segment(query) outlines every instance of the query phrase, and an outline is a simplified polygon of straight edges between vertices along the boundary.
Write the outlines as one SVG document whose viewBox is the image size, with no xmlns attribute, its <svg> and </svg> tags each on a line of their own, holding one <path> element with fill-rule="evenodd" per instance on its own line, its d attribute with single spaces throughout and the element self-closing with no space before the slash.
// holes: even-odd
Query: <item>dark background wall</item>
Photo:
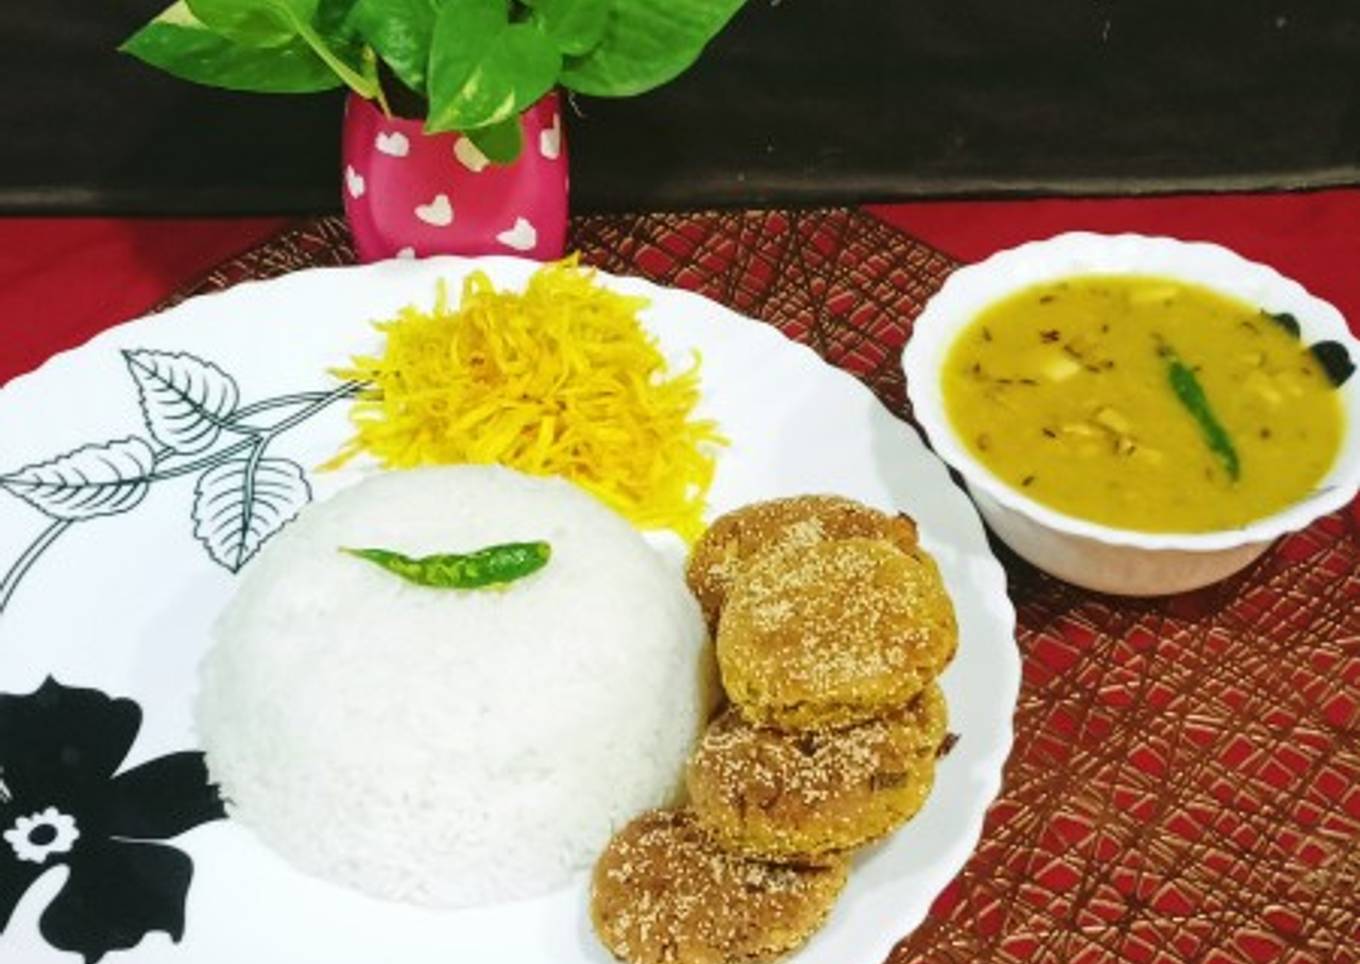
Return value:
<svg viewBox="0 0 1360 964">
<path fill-rule="evenodd" d="M 692 72 L 666 89 L 629 101 L 580 100 L 579 115 L 569 118 L 575 208 L 582 211 L 769 202 L 818 202 L 936 195 L 1179 190 L 1360 183 L 1360 3 L 1341 0 L 753 0 Z M 0 0 L 0 212 L 320 212 L 337 208 L 339 94 L 299 97 L 237 95 L 179 83 L 113 51 L 119 41 L 160 8 L 166 0 Z"/>
</svg>

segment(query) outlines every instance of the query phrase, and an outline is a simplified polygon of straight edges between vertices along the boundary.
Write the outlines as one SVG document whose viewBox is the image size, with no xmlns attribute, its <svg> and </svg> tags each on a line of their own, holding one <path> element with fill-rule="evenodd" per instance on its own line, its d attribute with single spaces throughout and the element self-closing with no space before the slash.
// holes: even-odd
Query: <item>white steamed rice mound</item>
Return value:
<svg viewBox="0 0 1360 964">
<path fill-rule="evenodd" d="M 503 468 L 466 466 L 378 474 L 307 510 L 263 550 L 216 626 L 214 646 L 203 662 L 197 719 L 211 775 L 220 784 L 231 814 L 302 870 L 376 895 L 433 905 L 462 906 L 524 897 L 554 889 L 591 864 L 613 831 L 642 810 L 670 801 L 707 709 L 705 635 L 699 610 L 679 575 L 620 517 L 567 481 L 527 477 Z M 414 556 L 537 539 L 550 542 L 553 555 L 544 569 L 501 590 L 456 591 L 421 588 L 338 550 L 340 546 L 389 548 Z"/>
</svg>

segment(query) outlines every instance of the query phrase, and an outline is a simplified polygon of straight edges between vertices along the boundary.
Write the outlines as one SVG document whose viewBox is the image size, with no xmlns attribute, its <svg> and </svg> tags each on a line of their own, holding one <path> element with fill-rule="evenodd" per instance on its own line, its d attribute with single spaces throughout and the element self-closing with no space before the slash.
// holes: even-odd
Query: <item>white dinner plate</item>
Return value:
<svg viewBox="0 0 1360 964">
<path fill-rule="evenodd" d="M 325 498 L 375 468 L 358 465 L 328 474 L 314 470 L 347 439 L 346 406 L 328 369 L 381 344 L 369 322 L 433 300 L 436 279 L 446 279 L 455 298 L 465 273 L 480 267 L 500 286 L 521 287 L 536 264 L 511 258 L 443 259 L 304 271 L 189 301 L 173 309 L 114 328 L 0 389 L 0 695 L 0 768 L 25 738 L 23 725 L 43 729 L 35 754 L 68 728 L 75 734 L 55 765 L 78 768 L 93 755 L 79 745 L 118 729 L 99 715 L 130 706 L 84 693 L 90 719 L 53 725 L 50 715 L 75 700 L 29 695 L 47 680 L 135 701 L 142 719 L 120 773 L 151 763 L 130 778 L 96 774 L 92 800 L 113 784 L 122 793 L 188 758 L 159 759 L 197 746 L 190 715 L 209 627 L 254 551 L 307 500 Z M 831 491 L 913 515 L 955 601 L 960 625 L 959 655 L 941 678 L 958 742 L 939 767 L 935 788 L 922 812 L 892 838 L 857 855 L 849 884 L 823 930 L 795 957 L 799 964 L 877 962 L 916 925 L 977 844 L 985 809 L 999 790 L 1019 684 L 1019 661 L 1005 579 L 972 506 L 913 429 L 889 414 L 862 384 L 776 332 L 695 294 L 602 275 L 609 287 L 651 299 L 643 319 L 678 365 L 702 352 L 703 415 L 716 419 L 731 443 L 719 456 L 710 514 L 778 495 Z M 181 929 L 165 923 L 165 907 L 148 917 L 179 936 L 111 919 L 176 858 L 155 864 L 140 834 L 108 823 L 110 838 L 68 798 L 42 799 L 43 781 L 17 782 L 36 765 L 19 761 L 0 777 L 0 924 L 8 908 L 7 892 L 25 891 L 0 938 L 0 960 L 38 964 L 81 959 L 46 941 L 42 921 L 69 946 L 139 942 L 104 959 L 173 964 L 438 962 L 602 962 L 610 960 L 589 929 L 586 870 L 569 886 L 541 898 L 475 909 L 439 911 L 376 900 L 297 872 L 231 819 L 206 821 L 164 843 L 193 861 Z M 132 795 L 148 808 L 174 808 L 173 788 Z M 252 447 L 265 442 L 256 471 L 272 483 L 246 490 Z M 158 810 L 132 822 L 153 828 L 181 826 Z M 240 434 L 232 426 L 276 427 L 266 436 Z M 28 819 L 46 813 L 50 825 L 39 834 Z"/>
</svg>

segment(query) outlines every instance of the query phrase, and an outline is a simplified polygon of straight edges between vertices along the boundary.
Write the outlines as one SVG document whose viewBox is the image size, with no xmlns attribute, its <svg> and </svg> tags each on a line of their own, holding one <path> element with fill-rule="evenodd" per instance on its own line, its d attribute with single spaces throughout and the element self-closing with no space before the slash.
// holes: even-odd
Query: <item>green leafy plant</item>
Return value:
<svg viewBox="0 0 1360 964">
<path fill-rule="evenodd" d="M 274 93 L 303 93 L 345 86 L 391 113 L 391 103 L 417 104 L 427 132 L 464 131 L 493 162 L 514 161 L 521 148 L 518 115 L 556 85 L 584 94 L 611 97 L 637 95 L 669 81 L 689 67 L 745 0 L 178 0 L 121 45 L 121 50 L 182 79 L 235 90 Z"/>
</svg>

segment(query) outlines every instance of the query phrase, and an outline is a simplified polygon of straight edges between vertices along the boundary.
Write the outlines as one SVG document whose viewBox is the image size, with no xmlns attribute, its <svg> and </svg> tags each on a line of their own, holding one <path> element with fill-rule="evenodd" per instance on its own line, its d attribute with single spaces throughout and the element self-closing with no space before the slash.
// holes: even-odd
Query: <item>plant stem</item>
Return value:
<svg viewBox="0 0 1360 964">
<path fill-rule="evenodd" d="M 19 557 L 0 581 L 0 614 L 4 611 L 14 591 L 28 570 L 45 550 L 68 528 L 73 524 L 75 520 L 55 520 L 41 532 Z"/>
<path fill-rule="evenodd" d="M 212 467 L 236 455 L 260 444 L 266 433 L 262 432 L 234 444 L 227 448 L 170 468 L 155 471 L 145 476 L 144 481 L 150 483 L 193 473 L 201 469 Z M 161 456 L 170 457 L 176 453 L 167 449 L 157 454 L 157 465 L 161 464 Z"/>
<path fill-rule="evenodd" d="M 382 83 L 381 75 L 378 69 L 377 54 L 371 46 L 365 45 L 362 54 L 367 76 L 374 86 L 376 93 L 376 99 L 385 117 L 390 120 L 393 116 Z"/>
<path fill-rule="evenodd" d="M 235 417 L 224 419 L 212 416 L 207 416 L 210 422 L 221 431 L 229 432 L 239 435 L 244 435 L 253 437 L 261 435 L 267 430 L 253 426 L 240 423 Z"/>
<path fill-rule="evenodd" d="M 290 13 L 295 29 L 321 59 L 353 90 L 365 99 L 373 99 L 378 93 L 376 84 L 355 71 L 334 53 L 324 39 L 319 36 L 310 24 Z"/>
<path fill-rule="evenodd" d="M 303 409 L 267 430 L 266 435 L 271 438 L 290 429 L 336 401 L 351 396 L 362 388 L 362 383 L 352 381 L 347 382 L 335 389 L 323 395 Z"/>
<path fill-rule="evenodd" d="M 337 397 L 335 392 L 315 391 L 285 395 L 259 401 L 239 409 L 230 417 L 233 423 L 264 411 L 307 403 L 308 404 L 324 400 L 328 404 Z M 357 393 L 364 386 L 357 382 L 349 382 L 344 385 L 345 391 L 342 397 L 348 397 Z M 268 431 L 267 428 L 252 427 L 259 431 Z"/>
<path fill-rule="evenodd" d="M 307 406 L 273 426 L 251 430 L 251 438 L 235 443 L 227 448 L 180 465 L 154 472 L 145 478 L 148 483 L 187 474 L 216 465 L 254 447 L 261 449 L 277 436 L 306 420 L 317 412 L 338 400 L 350 396 L 360 388 L 360 383 L 348 382 L 327 393 L 308 393 L 281 397 L 260 402 L 238 412 L 238 416 L 306 399 L 311 401 Z"/>
<path fill-rule="evenodd" d="M 280 396 L 259 401 L 239 409 L 233 414 L 232 419 L 245 418 L 263 411 L 295 404 L 315 401 L 326 396 L 325 392 L 317 391 Z"/>
</svg>

